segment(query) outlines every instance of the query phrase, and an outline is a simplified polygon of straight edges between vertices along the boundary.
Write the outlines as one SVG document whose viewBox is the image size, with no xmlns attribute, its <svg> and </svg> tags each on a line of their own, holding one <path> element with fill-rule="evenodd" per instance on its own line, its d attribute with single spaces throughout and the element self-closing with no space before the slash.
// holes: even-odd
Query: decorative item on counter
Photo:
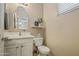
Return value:
<svg viewBox="0 0 79 59">
<path fill-rule="evenodd" d="M 44 22 L 43 21 L 42 18 L 39 18 L 38 21 L 40 23 Z"/>
<path fill-rule="evenodd" d="M 35 21 L 35 26 L 39 26 L 39 22 L 37 21 Z"/>
<path fill-rule="evenodd" d="M 43 21 L 42 18 L 38 18 L 37 22 L 36 20 L 34 24 L 36 26 L 38 26 L 40 27 L 41 26 Z"/>
<path fill-rule="evenodd" d="M 43 21 L 42 18 L 40 18 L 38 19 L 39 25 L 40 27 Z"/>
</svg>

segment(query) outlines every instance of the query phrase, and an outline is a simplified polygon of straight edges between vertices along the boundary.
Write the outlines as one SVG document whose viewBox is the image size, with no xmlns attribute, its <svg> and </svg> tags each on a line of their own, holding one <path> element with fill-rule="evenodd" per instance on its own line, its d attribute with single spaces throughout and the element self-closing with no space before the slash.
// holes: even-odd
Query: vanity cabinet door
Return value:
<svg viewBox="0 0 79 59">
<path fill-rule="evenodd" d="M 33 44 L 31 43 L 24 43 L 26 44 L 22 44 L 21 47 L 21 55 L 24 56 L 32 56 L 33 50 Z"/>
<path fill-rule="evenodd" d="M 19 46 L 9 46 L 4 48 L 6 49 L 5 52 L 6 50 L 6 55 L 4 56 L 20 56 L 20 50 Z"/>
<path fill-rule="evenodd" d="M 22 40 L 18 39 L 20 40 L 10 40 L 6 41 L 5 48 L 5 54 L 6 52 L 8 56 L 32 56 L 33 51 L 32 53 L 33 49 L 33 40 L 31 39 L 20 39 Z M 6 47 L 7 46 L 9 47 Z"/>
</svg>

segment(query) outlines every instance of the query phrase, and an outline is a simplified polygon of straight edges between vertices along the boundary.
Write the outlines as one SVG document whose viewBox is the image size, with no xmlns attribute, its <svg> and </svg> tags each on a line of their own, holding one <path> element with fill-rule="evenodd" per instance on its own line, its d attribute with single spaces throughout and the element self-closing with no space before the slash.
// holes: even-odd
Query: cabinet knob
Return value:
<svg viewBox="0 0 79 59">
<path fill-rule="evenodd" d="M 18 48 L 20 47 L 15 47 Z"/>
<path fill-rule="evenodd" d="M 23 47 L 25 46 L 20 46 Z"/>
</svg>

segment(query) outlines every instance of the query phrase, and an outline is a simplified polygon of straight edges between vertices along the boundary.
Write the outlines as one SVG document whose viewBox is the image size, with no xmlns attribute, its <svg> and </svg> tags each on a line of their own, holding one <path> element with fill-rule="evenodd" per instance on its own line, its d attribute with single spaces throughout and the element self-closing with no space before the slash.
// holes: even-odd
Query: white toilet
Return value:
<svg viewBox="0 0 79 59">
<path fill-rule="evenodd" d="M 34 38 L 34 42 L 37 47 L 38 47 L 40 57 L 41 56 L 47 56 L 49 54 L 50 50 L 49 48 L 43 45 L 43 38 Z"/>
</svg>

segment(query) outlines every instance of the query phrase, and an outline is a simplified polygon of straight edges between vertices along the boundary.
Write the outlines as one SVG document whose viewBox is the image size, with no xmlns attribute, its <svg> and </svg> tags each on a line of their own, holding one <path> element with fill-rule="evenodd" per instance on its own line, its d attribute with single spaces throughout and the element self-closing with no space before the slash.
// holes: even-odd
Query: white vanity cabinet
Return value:
<svg viewBox="0 0 79 59">
<path fill-rule="evenodd" d="M 19 50 L 20 52 L 19 46 L 13 45 L 14 46 L 9 46 L 5 47 L 5 56 L 20 56 Z"/>
<path fill-rule="evenodd" d="M 21 54 L 22 56 L 26 56 L 27 54 L 27 56 L 31 55 L 32 57 L 33 49 L 32 51 L 33 48 L 30 43 L 27 44 L 25 43 L 21 45 Z M 33 45 L 33 44 L 32 43 L 32 45 Z"/>
<path fill-rule="evenodd" d="M 5 52 L 7 56 L 32 56 L 33 50 L 33 38 L 23 38 L 19 39 L 11 39 L 5 40 Z"/>
</svg>

